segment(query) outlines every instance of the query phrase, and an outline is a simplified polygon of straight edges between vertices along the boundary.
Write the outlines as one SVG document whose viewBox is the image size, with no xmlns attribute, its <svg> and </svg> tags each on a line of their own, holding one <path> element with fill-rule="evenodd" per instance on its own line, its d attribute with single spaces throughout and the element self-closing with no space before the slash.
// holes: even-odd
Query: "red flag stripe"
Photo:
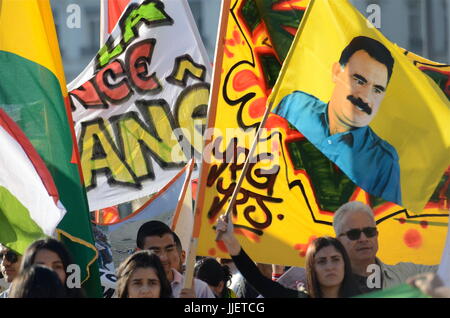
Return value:
<svg viewBox="0 0 450 318">
<path fill-rule="evenodd" d="M 15 140 L 19 143 L 29 159 L 32 163 L 36 171 L 40 177 L 49 195 L 53 197 L 55 204 L 59 201 L 59 197 L 58 192 L 53 179 L 44 162 L 41 158 L 38 153 L 33 146 L 26 136 L 17 124 L 0 108 L 0 126 Z"/>
</svg>

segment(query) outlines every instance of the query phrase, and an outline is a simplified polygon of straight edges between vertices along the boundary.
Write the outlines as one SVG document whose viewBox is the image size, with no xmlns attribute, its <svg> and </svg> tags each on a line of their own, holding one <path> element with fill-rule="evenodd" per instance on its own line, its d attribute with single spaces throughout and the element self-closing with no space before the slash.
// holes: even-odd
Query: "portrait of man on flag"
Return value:
<svg viewBox="0 0 450 318">
<path fill-rule="evenodd" d="M 329 1 L 311 1 L 301 23 L 269 100 L 273 105 L 272 116 L 285 120 L 322 154 L 334 164 L 335 174 L 343 173 L 355 184 L 373 196 L 398 205 L 415 212 L 421 212 L 449 164 L 450 134 L 448 123 L 450 116 L 449 100 L 438 86 L 414 65 L 399 47 L 390 41 L 375 27 L 368 26 L 366 19 L 349 4 L 344 5 Z M 290 154 L 292 168 L 299 166 Z M 330 11 L 335 17 L 330 18 Z"/>
<path fill-rule="evenodd" d="M 394 60 L 390 52 L 383 44 L 376 40 L 365 36 L 359 36 L 352 39 L 342 52 L 338 61 L 332 65 L 332 80 L 335 85 L 329 102 L 322 101 L 314 96 L 302 91 L 296 91 L 284 97 L 273 112 L 286 119 L 317 148 L 340 168 L 351 180 L 370 193 L 376 196 L 401 205 L 402 201 L 401 196 L 399 159 L 396 149 L 388 142 L 378 136 L 369 125 L 376 115 L 386 93 L 393 70 Z"/>
</svg>

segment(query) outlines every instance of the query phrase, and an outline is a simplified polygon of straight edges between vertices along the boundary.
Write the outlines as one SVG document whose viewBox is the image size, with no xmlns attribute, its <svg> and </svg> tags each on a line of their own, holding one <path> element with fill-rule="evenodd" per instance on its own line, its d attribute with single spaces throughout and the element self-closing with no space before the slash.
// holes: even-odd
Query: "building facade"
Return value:
<svg viewBox="0 0 450 318">
<path fill-rule="evenodd" d="M 350 0 L 366 18 L 371 14 L 374 3 L 379 7 L 380 15 L 380 31 L 392 41 L 402 47 L 432 60 L 448 64 L 450 63 L 450 0 Z M 100 0 L 51 0 L 56 25 L 66 74 L 66 78 L 69 83 L 79 74 L 95 55 L 99 48 L 100 12 Z M 188 0 L 191 9 L 211 62 L 213 61 L 218 27 L 219 23 L 221 0 Z M 74 25 L 74 16 L 78 9 L 80 25 Z"/>
<path fill-rule="evenodd" d="M 379 6 L 380 10 L 380 30 L 389 40 L 410 51 L 434 61 L 450 65 L 450 0 L 384 0 L 350 0 L 364 16 L 369 16 L 371 11 L 369 9 L 371 4 L 375 4 Z"/>
</svg>

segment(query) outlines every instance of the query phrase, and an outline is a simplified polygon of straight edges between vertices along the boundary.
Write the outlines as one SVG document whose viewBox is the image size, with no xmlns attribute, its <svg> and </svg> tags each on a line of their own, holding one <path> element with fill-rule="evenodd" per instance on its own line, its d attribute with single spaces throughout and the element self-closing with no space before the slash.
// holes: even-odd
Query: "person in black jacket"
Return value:
<svg viewBox="0 0 450 318">
<path fill-rule="evenodd" d="M 309 297 L 316 298 L 326 298 L 351 297 L 360 294 L 359 288 L 354 280 L 351 268 L 351 263 L 343 245 L 337 239 L 330 237 L 320 237 L 313 241 L 308 248 L 306 255 L 307 292 L 290 289 L 283 286 L 262 275 L 254 263 L 245 252 L 238 241 L 233 232 L 233 225 L 231 221 L 226 222 L 223 214 L 218 220 L 216 227 L 216 232 L 221 234 L 221 239 L 227 248 L 229 253 L 237 268 L 248 282 L 265 298 L 305 298 Z"/>
<path fill-rule="evenodd" d="M 230 269 L 227 265 L 221 265 L 215 258 L 207 257 L 197 261 L 194 269 L 195 277 L 207 283 L 217 298 L 236 298 L 236 294 L 229 287 L 231 280 L 232 275 Z"/>
</svg>

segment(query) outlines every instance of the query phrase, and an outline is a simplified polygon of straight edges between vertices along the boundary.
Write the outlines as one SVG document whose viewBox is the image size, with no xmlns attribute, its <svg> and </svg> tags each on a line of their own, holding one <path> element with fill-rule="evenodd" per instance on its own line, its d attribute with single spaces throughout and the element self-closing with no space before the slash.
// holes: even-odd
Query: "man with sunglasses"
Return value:
<svg viewBox="0 0 450 318">
<path fill-rule="evenodd" d="M 403 262 L 393 265 L 384 264 L 376 255 L 378 250 L 378 233 L 374 216 L 372 209 L 364 203 L 356 201 L 352 201 L 343 205 L 334 213 L 333 226 L 337 237 L 344 246 L 349 256 L 355 278 L 359 284 L 362 292 L 370 292 L 378 289 L 389 288 L 402 283 L 406 283 L 407 278 L 411 277 L 420 273 L 437 271 L 437 266 L 429 266 Z M 371 278 L 375 268 L 379 268 L 378 272 L 381 276 L 378 280 L 379 284 L 373 282 Z"/>
<path fill-rule="evenodd" d="M 10 284 L 15 278 L 18 275 L 20 267 L 21 256 L 16 253 L 8 248 L 0 244 L 0 270 L 6 282 Z M 7 298 L 9 293 L 9 288 L 0 294 L 0 298 Z"/>
</svg>

